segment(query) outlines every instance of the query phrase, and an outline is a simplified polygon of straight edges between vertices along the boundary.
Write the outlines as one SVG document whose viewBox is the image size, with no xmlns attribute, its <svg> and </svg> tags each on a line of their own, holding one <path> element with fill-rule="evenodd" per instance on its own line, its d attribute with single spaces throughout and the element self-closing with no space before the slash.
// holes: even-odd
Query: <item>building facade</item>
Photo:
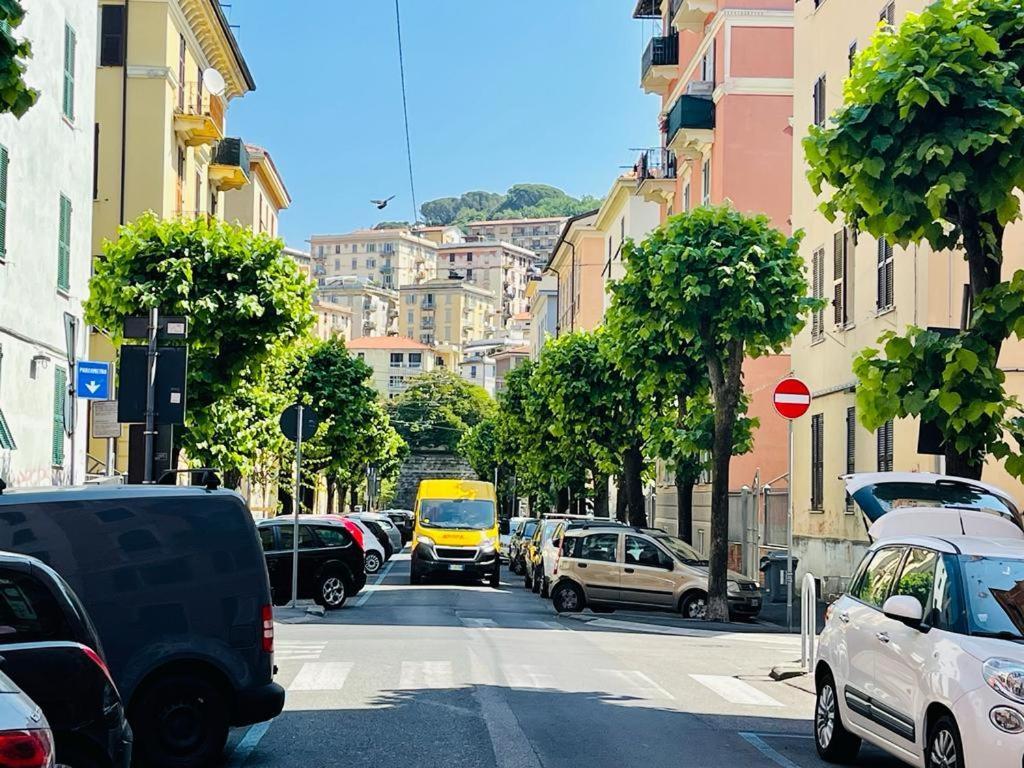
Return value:
<svg viewBox="0 0 1024 768">
<path fill-rule="evenodd" d="M 384 398 L 392 398 L 404 391 L 408 385 L 409 379 L 421 374 L 434 370 L 435 356 L 431 346 L 403 336 L 389 336 L 385 337 L 364 337 L 353 340 L 348 345 L 349 351 L 373 369 L 373 375 L 370 383 Z"/>
<path fill-rule="evenodd" d="M 568 218 L 558 241 L 552 249 L 552 255 L 545 268 L 545 273 L 554 275 L 557 282 L 557 311 L 555 336 L 579 330 L 593 330 L 600 324 L 604 314 L 606 281 L 603 274 L 605 246 L 604 236 L 596 227 L 598 210 Z"/>
<path fill-rule="evenodd" d="M 454 279 L 433 279 L 417 285 L 407 285 L 400 289 L 398 327 L 400 335 L 416 339 L 427 345 L 449 345 L 460 346 L 471 340 L 483 338 L 494 330 L 495 301 L 493 293 L 464 280 Z"/>
<path fill-rule="evenodd" d="M 364 337 L 385 336 L 397 334 L 398 301 L 399 297 L 398 291 L 382 287 L 367 280 L 353 277 L 327 277 L 320 280 L 315 291 L 314 304 L 336 305 L 348 309 L 351 313 L 351 324 L 349 340 Z"/>
<path fill-rule="evenodd" d="M 464 226 L 469 239 L 479 239 L 491 241 L 505 241 L 536 253 L 538 265 L 545 263 L 550 257 L 552 249 L 559 236 L 567 217 L 542 218 L 471 222 Z"/>
<path fill-rule="evenodd" d="M 249 163 L 249 175 L 251 183 L 224 193 L 224 220 L 249 228 L 257 234 L 266 234 L 272 237 L 278 237 L 278 223 L 280 212 L 290 206 L 291 199 L 283 180 L 268 151 L 258 145 L 246 144 Z"/>
<path fill-rule="evenodd" d="M 87 295 L 91 264 L 91 220 L 97 7 L 93 3 L 70 0 L 40 0 L 29 5 L 25 20 L 13 33 L 15 38 L 31 40 L 33 55 L 28 61 L 25 82 L 40 92 L 38 102 L 20 119 L 8 114 L 0 116 L 0 479 L 10 486 L 56 485 L 82 481 L 86 474 L 86 407 L 68 401 L 73 377 L 64 329 L 70 321 L 76 330 L 72 354 L 84 358 L 87 344 L 81 306 Z"/>
<path fill-rule="evenodd" d="M 325 341 L 340 337 L 345 340 L 352 338 L 352 321 L 353 313 L 351 309 L 339 304 L 314 302 L 313 309 L 316 320 L 315 333 L 317 338 Z"/>
<path fill-rule="evenodd" d="M 313 235 L 310 239 L 311 253 L 321 266 L 325 277 L 353 276 L 387 288 L 397 288 L 418 283 L 437 276 L 437 254 L 435 242 L 415 235 L 406 229 L 383 229 L 379 230 L 358 230 L 352 233 L 336 235 Z"/>
<path fill-rule="evenodd" d="M 527 345 L 530 351 L 530 358 L 537 361 L 540 351 L 547 339 L 556 335 L 558 320 L 558 281 L 555 275 L 550 273 L 543 276 L 537 276 L 530 280 L 527 287 L 527 297 L 530 315 L 529 331 L 527 337 Z"/>
<path fill-rule="evenodd" d="M 430 240 L 437 245 L 441 245 L 453 243 L 463 242 L 465 238 L 464 234 L 459 227 L 452 225 L 442 225 L 438 226 L 421 226 L 413 228 L 412 232 L 415 236 Z"/>
<path fill-rule="evenodd" d="M 438 247 L 438 276 L 458 277 L 491 293 L 501 302 L 495 306 L 500 312 L 496 324 L 503 327 L 511 317 L 526 310 L 525 292 L 528 277 L 537 257 L 533 252 L 506 242 L 480 240 L 473 242 L 444 244 Z"/>
</svg>

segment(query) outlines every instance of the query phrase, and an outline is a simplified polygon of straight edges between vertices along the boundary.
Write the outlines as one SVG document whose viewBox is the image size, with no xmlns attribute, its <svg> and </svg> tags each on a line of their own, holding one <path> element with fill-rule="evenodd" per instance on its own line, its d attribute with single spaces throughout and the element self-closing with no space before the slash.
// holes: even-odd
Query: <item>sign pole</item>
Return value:
<svg viewBox="0 0 1024 768">
<path fill-rule="evenodd" d="M 150 484 L 154 483 L 153 476 L 154 443 L 156 434 L 155 417 L 155 394 L 157 359 L 157 341 L 159 321 L 159 312 L 157 308 L 151 308 L 149 315 L 147 363 L 147 376 L 146 409 L 145 416 L 143 484 Z"/>
<path fill-rule="evenodd" d="M 296 461 L 295 490 L 293 500 L 293 542 L 292 575 L 292 591 L 291 608 L 297 607 L 298 593 L 299 510 L 300 504 L 301 484 L 303 406 L 300 402 L 297 406 L 297 422 L 298 426 L 296 438 Z"/>
<path fill-rule="evenodd" d="M 786 568 L 787 590 L 787 627 L 789 632 L 793 632 L 793 599 L 794 595 L 793 550 L 793 505 L 794 501 L 793 464 L 793 421 L 791 418 L 788 422 L 788 481 L 787 524 L 787 559 Z"/>
</svg>

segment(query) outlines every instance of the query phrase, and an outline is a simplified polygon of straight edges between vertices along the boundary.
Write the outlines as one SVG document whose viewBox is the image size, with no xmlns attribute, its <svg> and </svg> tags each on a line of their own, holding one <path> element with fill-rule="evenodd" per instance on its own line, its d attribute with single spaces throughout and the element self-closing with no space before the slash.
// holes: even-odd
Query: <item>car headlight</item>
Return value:
<svg viewBox="0 0 1024 768">
<path fill-rule="evenodd" d="M 728 594 L 738 594 L 740 591 L 739 582 L 730 579 L 727 583 L 727 590 Z"/>
<path fill-rule="evenodd" d="M 422 544 L 428 547 L 431 547 L 435 546 L 435 542 L 430 537 L 422 535 L 418 535 L 416 541 L 417 544 Z"/>
<path fill-rule="evenodd" d="M 994 690 L 1006 698 L 1024 704 L 1024 664 L 1014 660 L 1002 658 L 990 658 L 983 665 L 983 675 L 988 685 Z"/>
<path fill-rule="evenodd" d="M 498 537 L 488 537 L 483 539 L 480 543 L 481 548 L 488 551 L 496 549 L 498 545 Z"/>
</svg>

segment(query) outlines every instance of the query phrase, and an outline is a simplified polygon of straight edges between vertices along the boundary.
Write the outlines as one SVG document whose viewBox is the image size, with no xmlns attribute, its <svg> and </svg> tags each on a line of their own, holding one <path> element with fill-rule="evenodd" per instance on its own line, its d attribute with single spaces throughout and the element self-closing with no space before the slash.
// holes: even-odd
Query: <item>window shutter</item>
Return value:
<svg viewBox="0 0 1024 768">
<path fill-rule="evenodd" d="M 878 471 L 892 471 L 894 462 L 893 457 L 894 450 L 893 425 L 893 421 L 891 420 L 884 424 L 877 430 L 876 435 L 877 467 Z"/>
<path fill-rule="evenodd" d="M 6 147 L 0 146 L 0 259 L 4 258 L 6 254 L 6 231 L 7 209 L 7 188 L 9 157 L 8 151 Z"/>
<path fill-rule="evenodd" d="M 52 465 L 56 467 L 63 466 L 65 449 L 64 438 L 64 409 L 67 384 L 67 375 L 65 369 L 58 366 L 55 370 L 52 433 Z"/>
<path fill-rule="evenodd" d="M 834 262 L 833 266 L 834 286 L 833 299 L 834 321 L 837 326 L 842 327 L 846 325 L 847 312 L 846 307 L 845 277 L 846 261 L 846 233 L 845 228 L 834 235 Z"/>
<path fill-rule="evenodd" d="M 823 507 L 823 414 L 814 414 L 811 419 L 811 509 L 820 511 Z"/>
<path fill-rule="evenodd" d="M 885 286 L 886 306 L 890 307 L 894 306 L 894 261 L 892 244 L 885 240 L 885 257 L 886 261 L 885 268 Z"/>
<path fill-rule="evenodd" d="M 848 407 L 846 417 L 846 474 L 852 474 L 856 472 L 856 407 Z M 846 503 L 847 512 L 853 512 L 853 500 L 847 496 Z"/>
<path fill-rule="evenodd" d="M 883 310 L 892 307 L 894 303 L 893 264 L 893 249 L 887 238 L 883 237 L 878 240 L 877 294 L 877 310 Z"/>
<path fill-rule="evenodd" d="M 817 299 L 823 298 L 823 272 L 824 250 L 820 248 L 815 250 L 812 256 L 812 296 Z M 817 308 L 812 315 L 812 340 L 817 340 L 822 336 L 823 330 L 823 310 Z"/>
<path fill-rule="evenodd" d="M 72 212 L 71 201 L 61 194 L 60 201 L 58 245 L 58 255 L 57 284 L 58 288 L 67 291 L 70 287 L 70 260 L 71 216 Z"/>
<path fill-rule="evenodd" d="M 74 76 L 76 41 L 75 31 L 69 25 L 65 25 L 64 66 L 63 101 L 63 114 L 70 120 L 74 120 Z"/>
</svg>

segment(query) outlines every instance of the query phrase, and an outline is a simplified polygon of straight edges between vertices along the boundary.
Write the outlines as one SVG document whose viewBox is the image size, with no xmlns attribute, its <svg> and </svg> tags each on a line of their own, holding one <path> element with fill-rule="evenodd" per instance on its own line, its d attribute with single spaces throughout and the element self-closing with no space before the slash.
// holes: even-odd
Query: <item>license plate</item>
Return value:
<svg viewBox="0 0 1024 768">
<path fill-rule="evenodd" d="M 755 598 L 751 600 L 751 605 L 754 607 L 760 607 L 761 605 L 761 599 L 759 598 Z"/>
<path fill-rule="evenodd" d="M 464 565 L 459 564 L 457 565 L 450 565 L 448 566 L 449 570 L 454 571 L 463 571 L 465 567 Z"/>
</svg>

